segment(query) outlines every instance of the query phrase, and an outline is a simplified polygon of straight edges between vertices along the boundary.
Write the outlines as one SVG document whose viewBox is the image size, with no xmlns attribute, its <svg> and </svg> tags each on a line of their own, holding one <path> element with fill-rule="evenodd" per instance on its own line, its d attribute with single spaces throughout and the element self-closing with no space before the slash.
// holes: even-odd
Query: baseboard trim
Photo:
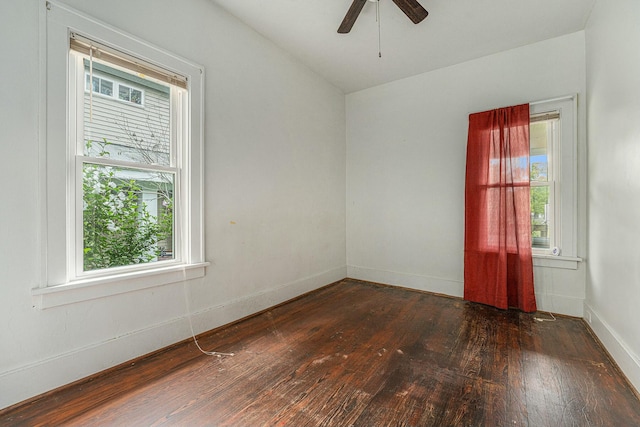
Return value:
<svg viewBox="0 0 640 427">
<path fill-rule="evenodd" d="M 589 304 L 585 302 L 584 307 L 584 316 L 586 323 L 599 340 L 631 384 L 635 389 L 636 394 L 640 397 L 640 357 L 632 352 L 626 344 L 615 331 Z"/>
<path fill-rule="evenodd" d="M 464 281 L 459 281 L 429 276 L 375 269 L 364 267 L 348 265 L 347 268 L 348 277 L 361 280 L 390 285 L 395 285 L 408 288 L 445 295 L 456 297 L 463 297 L 464 293 Z M 541 293 L 536 293 L 537 306 L 539 310 L 575 317 L 583 317 L 584 299 L 559 295 L 553 295 Z"/>
<path fill-rule="evenodd" d="M 414 274 L 389 271 L 349 265 L 346 270 L 349 278 L 373 282 L 390 285 L 396 285 L 407 288 L 457 297 L 463 297 L 463 282 L 449 279 Z"/>
<path fill-rule="evenodd" d="M 569 316 L 582 318 L 584 314 L 584 299 L 573 297 L 553 294 L 541 293 L 536 293 L 536 301 L 538 310 Z"/>
<path fill-rule="evenodd" d="M 144 355 L 151 353 L 189 338 L 191 334 L 186 312 L 185 315 L 142 329 L 98 343 L 86 346 L 7 371 L 0 374 L 0 410 L 85 378 Z M 330 270 L 214 306 L 190 314 L 196 333 L 208 331 L 243 318 L 345 278 L 347 270 L 346 266 Z"/>
<path fill-rule="evenodd" d="M 347 277 L 347 270 L 346 266 L 327 271 L 322 273 L 258 292 L 246 297 L 239 298 L 200 310 L 191 314 L 194 330 L 196 334 L 202 333 L 247 317 L 271 308 L 324 286 L 341 280 Z"/>
</svg>

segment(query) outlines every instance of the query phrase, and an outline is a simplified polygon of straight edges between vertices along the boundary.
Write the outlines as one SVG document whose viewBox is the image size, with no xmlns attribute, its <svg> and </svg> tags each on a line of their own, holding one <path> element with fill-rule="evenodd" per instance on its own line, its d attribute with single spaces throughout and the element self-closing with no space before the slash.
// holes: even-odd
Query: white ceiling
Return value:
<svg viewBox="0 0 640 427">
<path fill-rule="evenodd" d="M 378 25 L 376 21 L 376 4 L 368 1 L 349 34 L 338 34 L 337 29 L 353 0 L 211 0 L 290 53 L 333 84 L 348 93 L 517 47 L 584 29 L 595 0 L 418 0 L 430 15 L 419 24 L 414 25 L 391 0 L 380 0 L 380 18 L 382 58 L 378 58 Z"/>
</svg>

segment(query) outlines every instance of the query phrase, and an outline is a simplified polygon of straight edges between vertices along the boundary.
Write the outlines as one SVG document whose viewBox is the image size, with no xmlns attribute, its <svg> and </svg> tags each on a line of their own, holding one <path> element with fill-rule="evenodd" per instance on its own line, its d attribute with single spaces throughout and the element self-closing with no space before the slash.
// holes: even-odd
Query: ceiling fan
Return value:
<svg viewBox="0 0 640 427">
<path fill-rule="evenodd" d="M 392 0 L 411 20 L 415 25 L 427 17 L 428 13 L 416 0 Z M 349 33 L 367 0 L 354 0 L 343 20 L 337 32 L 343 34 L 345 33 Z M 380 1 L 378 0 L 368 0 L 371 1 Z"/>
</svg>

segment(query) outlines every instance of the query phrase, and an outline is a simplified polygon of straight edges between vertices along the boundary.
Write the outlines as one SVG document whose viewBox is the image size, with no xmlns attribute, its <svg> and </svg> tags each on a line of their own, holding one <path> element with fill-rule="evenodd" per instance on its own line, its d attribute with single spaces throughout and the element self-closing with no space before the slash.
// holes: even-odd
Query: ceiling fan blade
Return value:
<svg viewBox="0 0 640 427">
<path fill-rule="evenodd" d="M 352 4 L 344 18 L 337 32 L 343 34 L 345 33 L 349 33 L 365 4 L 367 0 L 354 0 Z"/>
<path fill-rule="evenodd" d="M 418 24 L 420 22 L 428 16 L 428 12 L 415 0 L 393 0 L 396 5 L 409 17 L 414 24 Z"/>
</svg>

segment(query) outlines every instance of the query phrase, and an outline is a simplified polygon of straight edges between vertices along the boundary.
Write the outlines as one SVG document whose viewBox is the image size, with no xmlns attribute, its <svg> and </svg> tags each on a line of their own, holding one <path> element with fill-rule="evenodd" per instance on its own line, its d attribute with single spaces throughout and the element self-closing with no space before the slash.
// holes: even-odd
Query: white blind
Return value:
<svg viewBox="0 0 640 427">
<path fill-rule="evenodd" d="M 559 111 L 551 111 L 553 112 L 548 112 L 530 115 L 530 123 L 533 123 L 543 121 L 551 120 L 560 118 L 560 114 Z"/>
<path fill-rule="evenodd" d="M 186 77 L 148 63 L 140 59 L 119 51 L 113 48 L 106 46 L 75 33 L 70 33 L 70 49 L 100 60 L 123 67 L 136 73 L 151 77 L 156 79 L 182 88 L 187 89 L 188 81 Z"/>
</svg>

